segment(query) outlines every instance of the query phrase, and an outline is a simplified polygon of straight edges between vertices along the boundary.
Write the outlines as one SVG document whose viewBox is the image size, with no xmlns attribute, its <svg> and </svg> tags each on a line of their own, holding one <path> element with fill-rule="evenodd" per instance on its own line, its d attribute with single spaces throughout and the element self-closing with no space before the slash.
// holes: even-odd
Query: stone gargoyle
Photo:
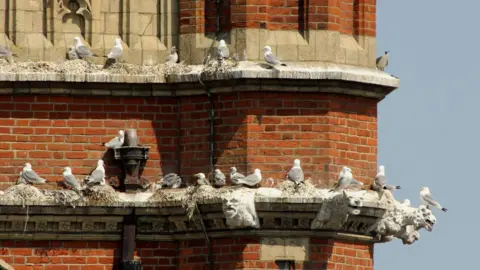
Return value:
<svg viewBox="0 0 480 270">
<path fill-rule="evenodd" d="M 421 205 L 417 208 L 410 206 L 409 200 L 406 200 L 402 203 L 394 200 L 394 205 L 387 210 L 382 218 L 373 225 L 371 229 L 380 239 L 380 241 L 388 242 L 392 240 L 396 237 L 402 240 L 404 244 L 412 244 L 420 238 L 419 230 L 423 228 L 430 232 L 436 222 L 436 218 L 426 206 Z"/>
<path fill-rule="evenodd" d="M 255 209 L 254 196 L 254 192 L 243 192 L 240 190 L 225 195 L 222 201 L 223 203 L 222 207 L 224 214 L 226 218 L 226 223 L 229 228 L 244 228 L 248 227 L 255 228 L 259 228 L 260 226 L 259 220 Z"/>
<path fill-rule="evenodd" d="M 360 209 L 363 205 L 363 195 L 365 195 L 365 192 L 353 192 L 349 196 L 345 190 L 341 193 L 326 198 L 311 225 L 311 229 L 323 229 L 338 230 L 342 228 L 345 223 L 348 219 L 349 215 L 356 215 L 360 214 Z"/>
</svg>

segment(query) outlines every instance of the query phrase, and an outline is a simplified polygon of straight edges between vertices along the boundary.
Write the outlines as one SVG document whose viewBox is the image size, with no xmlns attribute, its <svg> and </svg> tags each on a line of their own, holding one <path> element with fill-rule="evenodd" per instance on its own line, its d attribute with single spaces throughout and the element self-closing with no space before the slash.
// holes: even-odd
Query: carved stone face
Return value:
<svg viewBox="0 0 480 270">
<path fill-rule="evenodd" d="M 420 205 L 417 211 L 415 223 L 416 227 L 420 228 L 424 228 L 429 232 L 433 230 L 433 227 L 436 222 L 436 217 L 432 214 L 431 210 L 427 209 L 427 207 L 423 205 Z"/>
<path fill-rule="evenodd" d="M 224 199 L 223 200 L 223 208 L 224 214 L 228 217 L 233 217 L 237 215 L 238 211 L 239 204 L 239 200 L 235 198 L 226 198 Z"/>
<path fill-rule="evenodd" d="M 349 205 L 355 207 L 362 207 L 363 203 L 362 203 L 361 199 L 352 197 L 349 197 Z"/>
</svg>

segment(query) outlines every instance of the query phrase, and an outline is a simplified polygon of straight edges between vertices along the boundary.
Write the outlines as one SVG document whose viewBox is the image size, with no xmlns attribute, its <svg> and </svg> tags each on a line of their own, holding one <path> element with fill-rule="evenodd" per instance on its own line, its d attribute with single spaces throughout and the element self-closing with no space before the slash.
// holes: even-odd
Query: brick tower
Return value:
<svg viewBox="0 0 480 270">
<path fill-rule="evenodd" d="M 71 37 L 79 34 L 97 55 L 108 51 L 115 37 L 122 37 L 127 63 L 152 65 L 163 60 L 173 45 L 179 49 L 180 60 L 189 65 L 190 69 L 170 76 L 146 74 L 97 73 L 91 72 L 70 74 L 60 69 L 53 69 L 46 72 L 0 72 L 0 188 L 10 195 L 25 162 L 29 162 L 48 183 L 35 186 L 43 192 L 44 202 L 17 202 L 15 196 L 0 201 L 0 258 L 17 269 L 71 270 L 102 269 L 182 269 L 317 269 L 362 270 L 373 269 L 374 243 L 391 240 L 395 236 L 410 244 L 412 234 L 392 233 L 374 229 L 391 210 L 376 198 L 344 197 L 320 197 L 316 195 L 283 197 L 279 189 L 295 158 L 300 158 L 305 175 L 317 189 L 332 188 L 342 166 L 349 166 L 367 190 L 376 174 L 377 146 L 377 103 L 399 86 L 399 80 L 375 69 L 376 0 L 370 0 L 151 0 L 51 1 L 35 0 L 19 5 L 17 1 L 9 0 L 0 5 L 0 22 L 0 45 L 6 45 L 19 54 L 19 60 L 31 59 L 50 61 L 64 55 Z M 189 187 L 195 183 L 193 175 L 200 172 L 210 174 L 213 168 L 220 169 L 226 174 L 233 165 L 243 174 L 250 174 L 257 168 L 261 169 L 264 180 L 250 202 L 254 205 L 253 223 L 233 224 L 226 215 L 224 194 L 215 190 L 196 202 L 197 219 L 189 219 L 181 196 L 192 196 L 189 189 L 174 190 L 157 201 L 118 191 L 113 202 L 89 202 L 72 207 L 60 200 L 55 190 L 61 189 L 63 167 L 70 166 L 79 179 L 89 175 L 99 159 L 105 160 L 109 179 L 122 178 L 122 173 L 110 150 L 101 145 L 117 134 L 118 129 L 136 129 L 140 142 L 150 149 L 142 177 L 152 184 L 168 173 L 177 173 Z M 221 39 L 225 40 L 232 54 L 245 58 L 235 69 L 211 76 L 199 82 L 204 60 Z M 262 48 L 267 45 L 289 66 L 267 69 L 255 63 L 263 61 Z M 19 25 L 19 15 L 31 21 L 38 19 L 38 26 Z M 48 201 L 49 195 L 57 198 L 55 202 Z"/>
</svg>

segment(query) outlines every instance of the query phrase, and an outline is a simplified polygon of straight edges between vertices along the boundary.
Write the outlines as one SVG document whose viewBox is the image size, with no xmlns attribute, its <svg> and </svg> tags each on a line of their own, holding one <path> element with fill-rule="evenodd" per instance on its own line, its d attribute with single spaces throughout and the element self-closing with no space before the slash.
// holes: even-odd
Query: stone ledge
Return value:
<svg viewBox="0 0 480 270">
<path fill-rule="evenodd" d="M 397 202 L 387 190 L 381 196 L 376 192 L 367 190 L 334 192 L 314 187 L 309 181 L 299 186 L 287 180 L 277 188 L 246 188 L 241 186 L 225 187 L 217 189 L 207 185 L 193 186 L 182 189 L 160 189 L 153 192 L 130 194 L 115 192 L 110 186 L 95 186 L 78 193 L 70 190 L 40 190 L 33 186 L 22 184 L 12 186 L 0 195 L 0 234 L 17 236 L 21 233 L 29 237 L 36 237 L 37 233 L 47 238 L 76 237 L 86 237 L 92 240 L 100 234 L 115 238 L 121 234 L 125 217 L 135 216 L 137 235 L 141 238 L 145 236 L 160 240 L 188 239 L 194 237 L 202 237 L 203 227 L 209 233 L 232 235 L 233 232 L 242 235 L 246 231 L 254 231 L 257 235 L 268 236 L 282 235 L 293 236 L 300 232 L 313 234 L 334 232 L 337 234 L 356 235 L 381 242 L 391 241 L 395 236 L 409 245 L 419 239 L 418 231 L 423 228 L 431 231 L 436 220 L 431 211 L 422 206 L 415 208 L 406 203 Z"/>
<path fill-rule="evenodd" d="M 386 88 L 392 90 L 399 87 L 400 80 L 386 73 L 372 69 L 353 66 L 319 62 L 313 63 L 288 63 L 289 67 L 281 67 L 270 69 L 265 69 L 265 64 L 261 64 L 250 62 L 239 62 L 237 67 L 233 67 L 227 71 L 214 73 L 214 75 L 202 77 L 202 82 L 219 81 L 226 81 L 247 79 L 262 80 L 271 80 L 330 81 L 341 81 L 364 84 Z M 140 84 L 168 84 L 191 83 L 198 83 L 203 66 L 197 65 L 195 66 L 189 66 L 192 71 L 185 73 L 173 74 L 169 76 L 157 75 L 124 75 L 100 73 L 91 73 L 71 74 L 31 72 L 25 73 L 0 73 L 0 82 L 57 82 L 74 83 L 78 82 L 97 83 L 117 83 Z M 285 89 L 285 91 L 315 92 L 328 91 L 330 89 L 321 89 L 314 86 L 308 89 L 300 87 Z M 1 89 L 0 94 L 14 94 L 19 90 L 5 89 Z M 37 91 L 38 94 L 56 94 L 52 91 Z M 21 94 L 34 93 L 36 90 L 29 89 L 28 91 L 24 90 Z M 66 89 L 65 94 L 74 94 L 71 89 Z M 109 94 L 104 92 L 90 93 L 93 95 L 97 94 L 102 95 Z M 155 95 L 154 90 L 149 95 Z M 265 86 L 263 90 L 269 90 Z M 115 93 L 117 91 L 112 91 L 111 94 Z M 232 88 L 236 85 L 232 83 Z"/>
</svg>

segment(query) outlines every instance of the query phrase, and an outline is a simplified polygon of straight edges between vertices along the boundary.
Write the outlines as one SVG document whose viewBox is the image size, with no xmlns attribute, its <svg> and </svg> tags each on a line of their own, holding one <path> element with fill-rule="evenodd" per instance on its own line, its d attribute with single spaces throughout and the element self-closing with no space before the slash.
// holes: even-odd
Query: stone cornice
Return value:
<svg viewBox="0 0 480 270">
<path fill-rule="evenodd" d="M 425 228 L 430 229 L 436 221 L 430 210 L 421 207 L 417 209 L 395 201 L 387 190 L 381 197 L 374 191 L 356 191 L 332 192 L 322 189 L 317 189 L 307 182 L 296 191 L 293 182 L 286 181 L 278 188 L 263 188 L 255 189 L 236 186 L 216 189 L 210 186 L 197 186 L 184 189 L 161 189 L 151 193 L 128 194 L 115 192 L 110 186 L 87 188 L 81 195 L 69 190 L 43 191 L 28 185 L 20 184 L 7 189 L 0 198 L 0 239 L 71 240 L 120 240 L 125 217 L 135 216 L 137 235 L 138 240 L 156 240 L 169 241 L 181 239 L 199 239 L 204 237 L 203 226 L 210 237 L 247 236 L 270 236 L 281 235 L 285 237 L 306 236 L 321 236 L 370 242 L 385 242 L 397 237 L 409 245 L 419 238 L 418 230 Z"/>
<path fill-rule="evenodd" d="M 240 91 L 272 91 L 340 93 L 381 99 L 399 86 L 400 80 L 386 73 L 373 69 L 328 63 L 293 63 L 286 67 L 267 69 L 261 64 L 250 62 L 240 62 L 238 66 L 220 72 L 216 72 L 209 76 L 202 72 L 203 66 L 189 66 L 190 72 L 174 74 L 166 77 L 162 75 L 122 75 L 102 73 L 69 74 L 51 73 L 0 73 L 0 94 L 41 94 L 131 96 L 167 96 L 200 95 L 205 94 L 205 84 L 209 87 L 212 93 L 216 93 Z M 89 83 L 85 85 L 78 85 L 79 82 Z M 198 81 L 200 77 L 204 86 Z M 109 84 L 117 84 L 114 88 Z M 105 87 L 106 82 L 110 87 Z"/>
</svg>

